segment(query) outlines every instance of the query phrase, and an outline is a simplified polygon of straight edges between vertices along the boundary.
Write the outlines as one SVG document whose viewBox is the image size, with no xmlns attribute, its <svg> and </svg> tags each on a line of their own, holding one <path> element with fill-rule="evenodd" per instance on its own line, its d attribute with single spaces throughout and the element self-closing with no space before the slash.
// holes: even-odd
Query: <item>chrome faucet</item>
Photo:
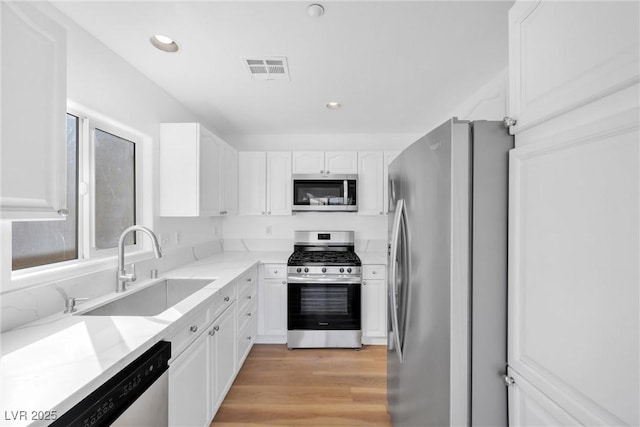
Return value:
<svg viewBox="0 0 640 427">
<path fill-rule="evenodd" d="M 133 231 L 142 231 L 148 235 L 152 241 L 155 258 L 159 258 L 162 257 L 162 252 L 157 238 L 153 231 L 146 227 L 138 225 L 134 225 L 125 229 L 120 236 L 118 246 L 118 264 L 117 279 L 116 292 L 124 292 L 126 289 L 126 283 L 136 281 L 135 268 L 133 272 L 128 274 L 125 269 L 124 262 L 124 243 L 127 235 Z"/>
</svg>

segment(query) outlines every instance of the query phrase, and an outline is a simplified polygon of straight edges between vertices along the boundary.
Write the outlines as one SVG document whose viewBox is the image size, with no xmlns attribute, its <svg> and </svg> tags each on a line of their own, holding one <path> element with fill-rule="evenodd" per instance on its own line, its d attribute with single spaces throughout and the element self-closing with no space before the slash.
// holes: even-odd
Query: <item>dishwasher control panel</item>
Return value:
<svg viewBox="0 0 640 427">
<path fill-rule="evenodd" d="M 115 375 L 84 399 L 57 419 L 51 426 L 60 427 L 64 426 L 75 427 L 92 427 L 109 426 L 115 420 L 149 388 L 168 368 L 168 362 L 171 356 L 171 342 L 160 341 L 142 355 Z"/>
</svg>

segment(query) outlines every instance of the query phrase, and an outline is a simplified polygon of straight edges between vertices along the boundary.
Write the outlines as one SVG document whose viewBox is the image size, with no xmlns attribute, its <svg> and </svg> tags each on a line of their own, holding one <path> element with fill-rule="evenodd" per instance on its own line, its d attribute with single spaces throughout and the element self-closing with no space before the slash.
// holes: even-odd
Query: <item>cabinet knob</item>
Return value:
<svg viewBox="0 0 640 427">
<path fill-rule="evenodd" d="M 323 174 L 324 174 L 324 170 L 321 170 L 320 173 Z"/>
<path fill-rule="evenodd" d="M 364 280 L 362 283 L 363 287 L 364 286 L 367 284 Z"/>
<path fill-rule="evenodd" d="M 251 336 L 247 336 L 246 338 L 247 340 L 251 340 L 252 337 Z"/>
<path fill-rule="evenodd" d="M 262 211 L 262 215 L 266 215 L 266 211 Z"/>
<path fill-rule="evenodd" d="M 214 336 L 215 334 L 215 330 L 213 329 L 208 332 L 209 336 Z"/>
<path fill-rule="evenodd" d="M 246 314 L 247 317 L 251 317 L 252 315 L 250 312 Z"/>
<path fill-rule="evenodd" d="M 277 274 L 278 272 L 278 270 L 274 270 L 274 274 Z"/>
<path fill-rule="evenodd" d="M 220 326 L 218 325 L 217 325 L 213 327 L 214 331 L 218 331 L 220 330 Z"/>
<path fill-rule="evenodd" d="M 383 212 L 381 211 L 378 213 L 381 215 L 383 215 Z"/>
<path fill-rule="evenodd" d="M 195 325 L 190 327 L 190 331 L 194 333 L 197 332 L 198 328 L 199 327 Z"/>
<path fill-rule="evenodd" d="M 504 126 L 507 127 L 514 126 L 517 124 L 517 120 L 513 118 L 509 117 L 504 117 L 503 120 Z"/>
<path fill-rule="evenodd" d="M 284 285 L 286 285 L 287 282 L 283 280 L 281 283 Z"/>
<path fill-rule="evenodd" d="M 377 271 L 373 270 L 372 273 L 373 274 L 377 274 Z"/>
<path fill-rule="evenodd" d="M 231 297 L 227 296 L 225 298 L 224 296 L 224 301 L 227 302 L 231 299 L 229 298 Z"/>
<path fill-rule="evenodd" d="M 328 169 L 326 172 L 327 175 L 331 173 L 330 172 Z"/>
<path fill-rule="evenodd" d="M 266 214 L 271 215 L 271 211 L 267 211 L 269 212 Z"/>
<path fill-rule="evenodd" d="M 252 296 L 250 295 L 246 297 L 248 298 L 247 299 L 251 300 L 252 298 Z"/>
<path fill-rule="evenodd" d="M 68 217 L 70 215 L 70 211 L 68 209 L 64 208 L 57 211 L 58 215 L 59 215 L 63 217 Z"/>
<path fill-rule="evenodd" d="M 252 278 L 248 278 L 247 281 L 248 282 L 252 282 Z"/>
</svg>

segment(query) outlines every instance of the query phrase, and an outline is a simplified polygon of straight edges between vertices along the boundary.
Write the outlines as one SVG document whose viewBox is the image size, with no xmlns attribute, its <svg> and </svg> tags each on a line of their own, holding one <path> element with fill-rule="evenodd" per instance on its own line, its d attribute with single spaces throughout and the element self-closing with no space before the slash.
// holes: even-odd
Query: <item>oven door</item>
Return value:
<svg viewBox="0 0 640 427">
<path fill-rule="evenodd" d="M 331 283 L 293 282 L 289 281 L 287 290 L 288 300 L 288 330 L 361 330 L 361 283 Z"/>
</svg>

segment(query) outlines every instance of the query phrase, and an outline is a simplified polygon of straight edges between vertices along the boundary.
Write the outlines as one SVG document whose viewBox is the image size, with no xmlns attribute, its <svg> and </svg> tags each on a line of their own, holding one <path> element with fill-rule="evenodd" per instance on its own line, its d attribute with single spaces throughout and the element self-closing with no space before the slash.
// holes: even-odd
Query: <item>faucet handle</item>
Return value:
<svg viewBox="0 0 640 427">
<path fill-rule="evenodd" d="M 67 314 L 77 312 L 76 303 L 80 301 L 84 301 L 88 300 L 88 298 L 82 297 L 70 297 L 65 299 L 65 309 L 64 314 Z"/>
</svg>

